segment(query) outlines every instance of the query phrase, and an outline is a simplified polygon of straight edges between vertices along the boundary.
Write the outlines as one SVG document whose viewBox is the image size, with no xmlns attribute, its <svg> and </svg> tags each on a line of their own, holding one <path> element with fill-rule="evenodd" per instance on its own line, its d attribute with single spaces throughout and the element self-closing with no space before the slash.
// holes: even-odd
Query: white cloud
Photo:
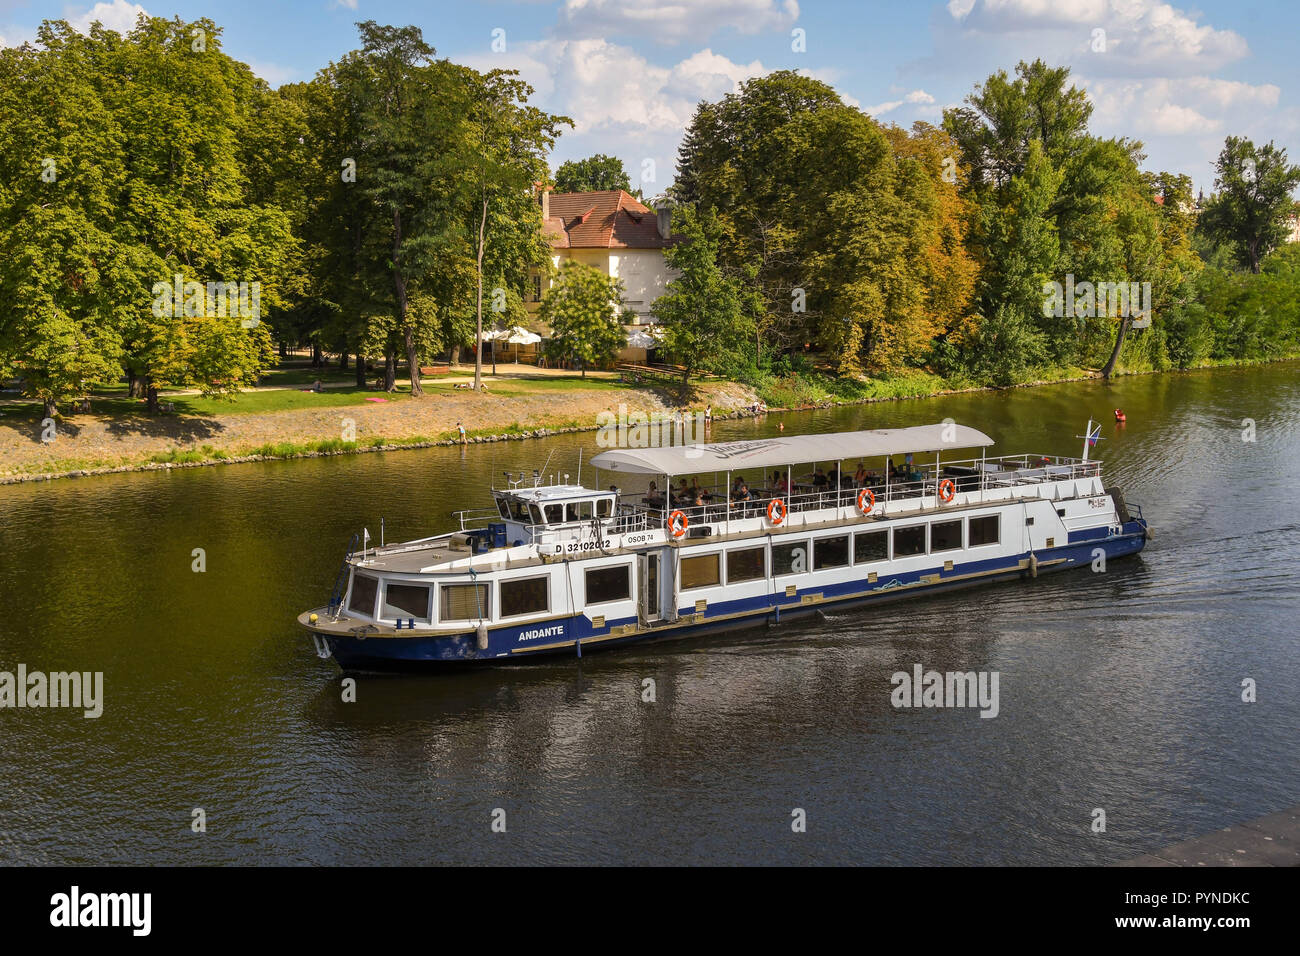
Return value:
<svg viewBox="0 0 1300 956">
<path fill-rule="evenodd" d="M 127 2 L 127 0 L 112 0 L 112 2 L 98 2 L 86 13 L 69 21 L 71 26 L 79 32 L 84 33 L 88 32 L 92 23 L 98 21 L 107 29 L 124 34 L 133 29 L 140 14 L 148 15 L 144 7 L 139 4 Z"/>
<path fill-rule="evenodd" d="M 1076 60 L 1095 72 L 1122 76 L 1196 74 L 1208 73 L 1249 54 L 1247 42 L 1239 34 L 1199 23 L 1200 14 L 1186 12 L 1160 0 L 951 0 L 947 7 L 953 22 L 966 34 L 1012 35 L 1050 61 Z"/>
<path fill-rule="evenodd" d="M 680 139 L 701 100 L 716 100 L 733 91 L 746 79 L 769 72 L 759 60 L 740 64 L 705 47 L 667 67 L 652 62 L 630 47 L 601 38 L 575 38 L 512 44 L 508 53 L 459 56 L 454 58 L 476 69 L 515 68 L 535 90 L 534 103 L 548 111 L 572 117 L 575 127 L 561 135 L 552 164 L 598 152 L 621 157 L 635 184 L 657 193 L 670 183 Z M 655 181 L 639 181 L 648 161 L 653 162 Z"/>
<path fill-rule="evenodd" d="M 667 43 L 675 43 L 690 39 L 705 40 L 720 29 L 731 28 L 745 34 L 789 29 L 799 16 L 798 0 L 564 0 L 556 35 L 564 38 L 626 36 L 655 39 Z"/>
<path fill-rule="evenodd" d="M 1243 116 L 1276 109 L 1281 88 L 1270 84 L 1256 85 L 1207 77 L 1176 78 L 1161 78 L 1116 82 L 1103 80 L 1084 83 L 1094 106 L 1094 124 L 1101 130 L 1116 130 L 1133 137 L 1144 138 L 1152 136 L 1199 136 L 1224 133 Z"/>
<path fill-rule="evenodd" d="M 905 105 L 929 105 L 935 103 L 935 97 L 923 90 L 917 89 L 911 91 L 901 98 L 862 108 L 865 113 L 874 117 L 894 110 Z"/>
<path fill-rule="evenodd" d="M 292 82 L 298 78 L 298 71 L 293 68 L 256 60 L 246 58 L 242 59 L 249 67 L 254 75 L 266 81 L 271 87 L 278 87 L 286 83 Z"/>
<path fill-rule="evenodd" d="M 34 31 L 21 27 L 5 27 L 3 33 L 0 33 L 0 48 L 21 46 L 24 42 L 35 42 L 36 36 Z"/>
</svg>

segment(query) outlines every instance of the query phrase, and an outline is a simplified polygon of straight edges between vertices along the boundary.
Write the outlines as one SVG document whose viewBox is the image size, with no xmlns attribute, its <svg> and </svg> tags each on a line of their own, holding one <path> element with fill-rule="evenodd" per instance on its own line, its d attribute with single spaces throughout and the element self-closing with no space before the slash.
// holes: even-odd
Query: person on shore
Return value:
<svg viewBox="0 0 1300 956">
<path fill-rule="evenodd" d="M 458 432 L 459 443 L 463 446 L 467 445 L 467 431 L 461 422 L 457 421 L 456 425 Z"/>
</svg>

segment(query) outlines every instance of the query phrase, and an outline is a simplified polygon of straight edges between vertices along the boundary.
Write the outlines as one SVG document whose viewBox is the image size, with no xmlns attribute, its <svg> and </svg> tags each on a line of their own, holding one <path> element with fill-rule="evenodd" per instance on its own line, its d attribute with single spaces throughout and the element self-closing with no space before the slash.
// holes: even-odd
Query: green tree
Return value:
<svg viewBox="0 0 1300 956">
<path fill-rule="evenodd" d="M 666 264 L 678 273 L 668 284 L 665 293 L 652 305 L 652 311 L 665 330 L 664 345 L 683 365 L 683 384 L 700 368 L 718 372 L 728 360 L 745 345 L 754 328 L 753 315 L 762 304 L 754 287 L 752 269 L 745 281 L 738 277 L 724 275 L 717 261 L 722 229 L 715 212 L 711 210 L 699 215 L 692 207 L 678 207 L 673 214 L 674 234 L 683 240 L 665 250 Z"/>
<path fill-rule="evenodd" d="M 554 353 L 579 362 L 584 377 L 588 366 L 610 364 L 624 343 L 624 333 L 618 317 L 622 300 L 622 283 L 593 267 L 571 261 L 565 263 L 556 280 L 543 296 L 538 317 L 550 327 Z"/>
<path fill-rule="evenodd" d="M 621 160 L 604 154 L 598 154 L 581 160 L 563 162 L 555 173 L 555 189 L 559 192 L 578 192 L 622 190 L 632 193 L 630 180 Z"/>
<path fill-rule="evenodd" d="M 1287 229 L 1285 222 L 1294 205 L 1291 194 L 1300 184 L 1300 166 L 1288 165 L 1286 151 L 1270 143 L 1258 148 L 1250 139 L 1228 136 L 1216 164 L 1216 196 L 1212 197 L 1200 218 L 1200 227 L 1217 242 L 1231 244 L 1241 264 L 1257 274 L 1265 257 L 1285 240 Z"/>
</svg>

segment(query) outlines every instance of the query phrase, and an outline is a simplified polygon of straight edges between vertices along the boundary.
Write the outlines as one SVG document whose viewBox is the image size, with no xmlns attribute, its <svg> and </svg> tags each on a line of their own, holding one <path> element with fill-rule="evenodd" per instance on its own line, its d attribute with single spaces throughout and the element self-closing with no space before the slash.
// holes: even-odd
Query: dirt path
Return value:
<svg viewBox="0 0 1300 956">
<path fill-rule="evenodd" d="M 354 440 L 365 447 L 377 438 L 434 441 L 450 438 L 460 420 L 473 435 L 508 430 L 567 427 L 595 428 L 600 411 L 617 412 L 619 403 L 648 414 L 670 412 L 674 407 L 650 389 L 613 390 L 542 391 L 524 396 L 499 396 L 491 394 L 438 394 L 391 403 L 213 416 L 165 415 L 156 418 L 74 415 L 59 423 L 54 441 L 42 443 L 39 425 L 30 419 L 7 421 L 0 416 L 0 477 L 100 470 L 143 465 L 156 455 L 201 450 L 205 445 L 231 456 L 242 456 L 265 444 Z M 730 383 L 702 383 L 688 407 L 701 409 L 710 402 L 718 414 L 747 406 L 756 399 L 750 389 Z"/>
</svg>

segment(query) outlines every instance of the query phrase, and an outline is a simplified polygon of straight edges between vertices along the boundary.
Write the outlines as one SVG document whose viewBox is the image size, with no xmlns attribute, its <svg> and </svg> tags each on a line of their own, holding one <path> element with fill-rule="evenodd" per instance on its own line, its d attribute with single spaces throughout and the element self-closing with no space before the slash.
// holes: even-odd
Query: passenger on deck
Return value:
<svg viewBox="0 0 1300 956">
<path fill-rule="evenodd" d="M 661 492 L 657 489 L 657 482 L 651 481 L 648 488 L 645 498 L 646 502 L 653 507 L 659 508 L 664 505 L 664 498 Z"/>
<path fill-rule="evenodd" d="M 827 476 L 821 468 L 817 468 L 813 478 L 813 485 L 816 491 L 824 491 L 828 488 L 829 481 Z"/>
<path fill-rule="evenodd" d="M 863 462 L 859 462 L 853 477 L 854 485 L 858 487 L 864 487 L 867 485 L 868 475 Z"/>
<path fill-rule="evenodd" d="M 790 483 L 787 475 L 775 470 L 772 474 L 772 486 L 774 494 L 790 495 Z"/>
<path fill-rule="evenodd" d="M 693 498 L 699 498 L 705 501 L 711 500 L 713 493 L 699 485 L 698 478 L 692 478 L 690 489 L 690 493 Z"/>
<path fill-rule="evenodd" d="M 749 488 L 746 482 L 742 478 L 733 494 L 733 500 L 737 502 L 745 502 L 751 500 L 752 496 Z"/>
<path fill-rule="evenodd" d="M 690 504 L 694 499 L 695 495 L 688 486 L 686 479 L 682 478 L 679 486 L 674 493 L 675 501 L 680 504 Z"/>
</svg>

